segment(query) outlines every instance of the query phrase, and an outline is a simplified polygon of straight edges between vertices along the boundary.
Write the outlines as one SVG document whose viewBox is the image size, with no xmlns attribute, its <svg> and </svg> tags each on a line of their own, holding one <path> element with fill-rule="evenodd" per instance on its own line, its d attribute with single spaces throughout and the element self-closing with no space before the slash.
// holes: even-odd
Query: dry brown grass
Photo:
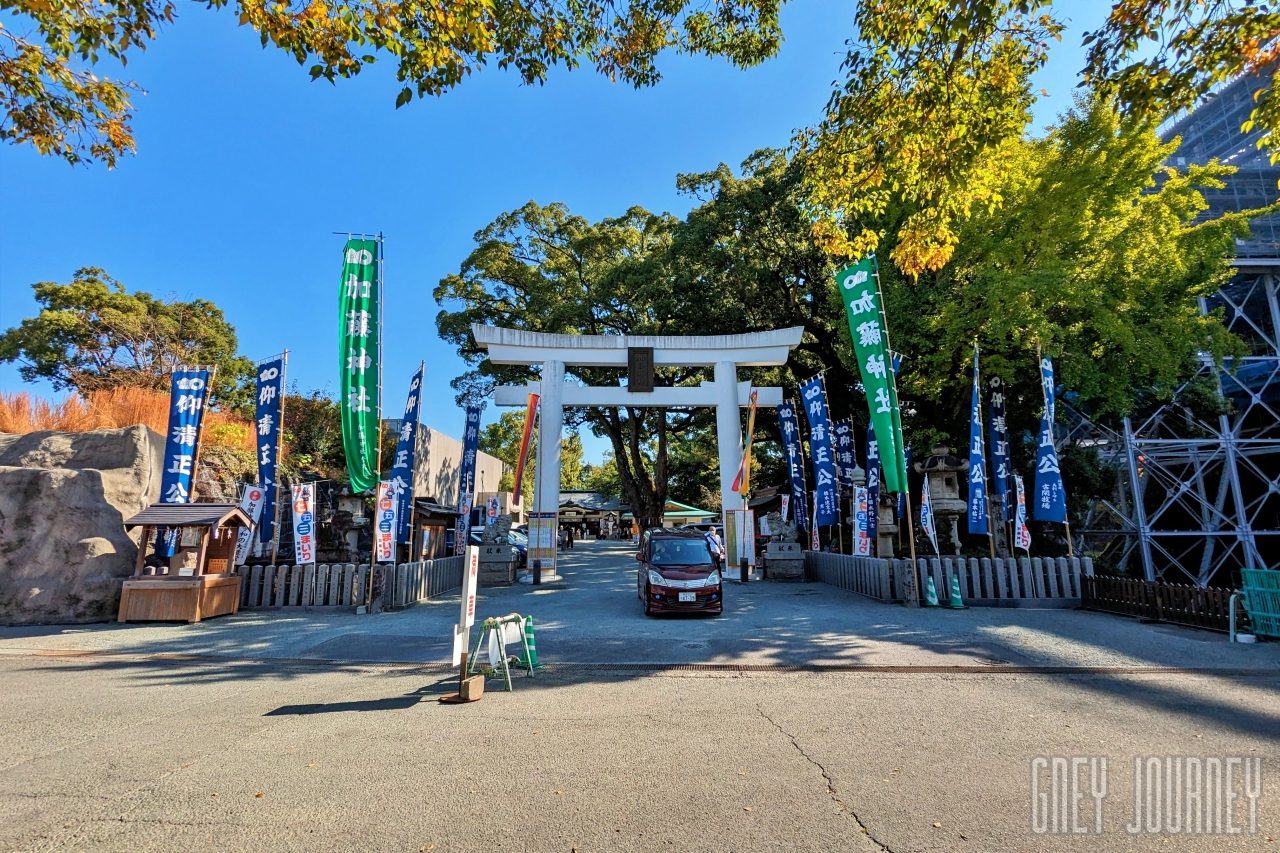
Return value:
<svg viewBox="0 0 1280 853">
<path fill-rule="evenodd" d="M 118 387 L 82 396 L 74 392 L 59 402 L 52 402 L 25 392 L 0 392 L 0 432 L 20 434 L 48 430 L 72 432 L 117 428 L 143 424 L 163 435 L 167 434 L 169 409 L 168 394 L 138 388 Z M 228 413 L 212 411 L 206 413 L 203 440 L 212 445 L 254 450 L 253 430 L 250 423 Z"/>
</svg>

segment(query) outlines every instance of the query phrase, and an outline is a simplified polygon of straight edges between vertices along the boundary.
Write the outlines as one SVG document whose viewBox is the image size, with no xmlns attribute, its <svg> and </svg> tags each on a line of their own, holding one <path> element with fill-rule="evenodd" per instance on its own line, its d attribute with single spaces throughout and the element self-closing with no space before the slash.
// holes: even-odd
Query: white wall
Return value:
<svg viewBox="0 0 1280 853">
<path fill-rule="evenodd" d="M 456 507 L 459 499 L 459 481 L 463 450 L 463 442 L 421 424 L 417 434 L 417 445 L 415 457 L 414 497 L 430 498 L 445 506 Z M 500 484 L 504 462 L 484 452 L 477 453 L 475 488 L 477 492 L 495 492 Z"/>
</svg>

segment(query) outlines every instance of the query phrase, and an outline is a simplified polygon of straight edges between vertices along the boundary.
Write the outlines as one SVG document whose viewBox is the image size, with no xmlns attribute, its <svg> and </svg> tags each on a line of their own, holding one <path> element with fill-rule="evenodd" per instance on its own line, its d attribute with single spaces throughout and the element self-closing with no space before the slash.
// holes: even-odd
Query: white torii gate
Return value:
<svg viewBox="0 0 1280 853">
<path fill-rule="evenodd" d="M 737 508 L 741 499 L 731 488 L 743 455 L 739 407 L 749 406 L 750 382 L 737 382 L 737 367 L 776 366 L 786 364 L 790 351 L 801 343 L 803 326 L 765 332 L 722 336 L 602 336 L 551 334 L 472 324 L 472 334 L 494 364 L 542 366 L 541 381 L 530 381 L 524 386 L 499 386 L 495 392 L 497 406 L 525 406 L 529 392 L 541 395 L 541 436 L 557 436 L 556 441 L 538 441 L 539 481 L 537 503 L 552 512 L 559 504 L 563 411 L 565 406 L 690 407 L 715 406 L 716 412 L 722 507 Z M 565 382 L 565 365 L 627 368 L 629 347 L 653 348 L 653 366 L 714 366 L 714 381 L 695 386 L 656 387 L 650 392 L 634 392 L 625 387 L 594 387 Z M 757 405 L 775 407 L 784 401 L 781 387 L 757 387 Z"/>
</svg>

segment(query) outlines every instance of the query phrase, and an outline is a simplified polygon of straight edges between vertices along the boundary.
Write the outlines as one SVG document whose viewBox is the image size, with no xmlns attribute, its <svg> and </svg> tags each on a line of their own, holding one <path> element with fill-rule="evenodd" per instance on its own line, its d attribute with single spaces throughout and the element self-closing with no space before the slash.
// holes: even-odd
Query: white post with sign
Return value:
<svg viewBox="0 0 1280 853">
<path fill-rule="evenodd" d="M 461 594 L 461 609 L 459 621 L 455 627 L 454 645 L 452 662 L 454 666 L 461 666 L 465 669 L 465 656 L 469 650 L 469 629 L 474 624 L 480 547 L 468 545 L 465 552 Z"/>
<path fill-rule="evenodd" d="M 440 702 L 448 704 L 464 703 L 478 700 L 484 693 L 484 675 L 467 676 L 469 644 L 469 631 L 475 619 L 480 547 L 468 545 L 465 551 L 461 593 L 461 608 L 459 621 L 455 626 L 452 664 L 459 667 L 458 691 L 441 697 Z"/>
</svg>

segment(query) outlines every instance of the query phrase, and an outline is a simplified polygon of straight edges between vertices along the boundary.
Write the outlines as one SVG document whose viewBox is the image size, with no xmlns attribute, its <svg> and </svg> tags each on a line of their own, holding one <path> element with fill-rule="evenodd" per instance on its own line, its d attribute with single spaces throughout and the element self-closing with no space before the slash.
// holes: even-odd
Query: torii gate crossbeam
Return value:
<svg viewBox="0 0 1280 853">
<path fill-rule="evenodd" d="M 523 406 L 530 391 L 541 396 L 541 436 L 561 436 L 564 406 L 693 407 L 714 405 L 716 412 L 722 507 L 735 508 L 740 500 L 730 488 L 741 461 L 742 440 L 739 408 L 749 404 L 750 384 L 737 382 L 737 367 L 785 365 L 791 350 L 800 344 L 804 328 L 797 327 L 757 333 L 717 336 L 599 336 L 552 334 L 473 324 L 472 332 L 477 344 L 487 350 L 492 363 L 542 367 L 541 381 L 497 388 L 495 403 L 500 406 Z M 715 380 L 696 386 L 657 388 L 648 393 L 633 392 L 623 387 L 592 387 L 564 382 L 565 366 L 627 367 L 631 347 L 652 347 L 654 366 L 712 366 Z M 559 441 L 539 441 L 537 462 L 541 471 L 538 500 L 541 507 L 558 508 L 561 458 Z M 756 388 L 758 406 L 776 406 L 783 401 L 782 388 Z"/>
</svg>

